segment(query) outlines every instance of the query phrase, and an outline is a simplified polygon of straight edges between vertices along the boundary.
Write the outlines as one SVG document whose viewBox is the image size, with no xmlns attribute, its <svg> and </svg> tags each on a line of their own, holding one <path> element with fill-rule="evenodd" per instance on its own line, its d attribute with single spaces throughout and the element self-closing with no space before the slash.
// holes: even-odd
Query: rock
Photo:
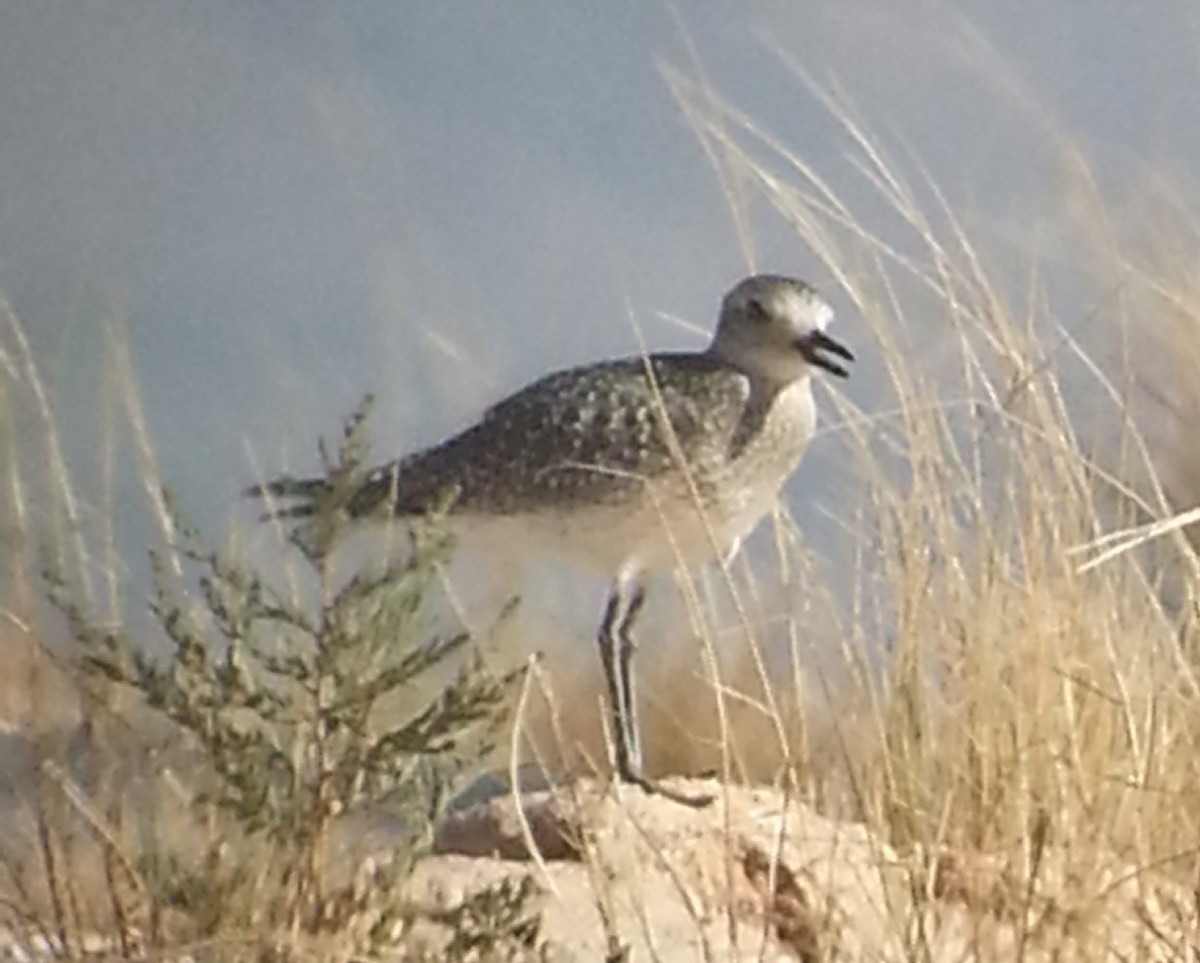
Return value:
<svg viewBox="0 0 1200 963">
<path fill-rule="evenodd" d="M 419 866 L 414 888 L 434 907 L 446 906 L 505 878 L 531 874 L 543 893 L 543 931 L 555 959 L 648 961 L 735 960 L 880 960 L 901 957 L 895 936 L 896 900 L 906 901 L 902 878 L 886 879 L 897 860 L 889 848 L 873 839 L 864 827 L 830 821 L 768 789 L 724 788 L 714 782 L 677 780 L 671 787 L 687 793 L 715 794 L 714 805 L 696 810 L 634 788 L 582 781 L 561 789 L 496 797 L 451 817 L 437 836 L 434 855 Z"/>
</svg>

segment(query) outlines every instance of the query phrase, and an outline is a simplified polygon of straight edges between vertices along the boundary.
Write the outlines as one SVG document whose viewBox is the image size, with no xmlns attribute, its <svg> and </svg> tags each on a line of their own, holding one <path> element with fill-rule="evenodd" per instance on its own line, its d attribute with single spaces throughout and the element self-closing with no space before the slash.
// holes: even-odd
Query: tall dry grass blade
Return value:
<svg viewBox="0 0 1200 963">
<path fill-rule="evenodd" d="M 15 407 L 8 379 L 0 379 L 0 451 L 4 452 L 4 463 L 8 464 L 4 484 L 7 494 L 1 502 L 5 517 L 5 541 L 11 540 L 8 556 L 12 560 L 14 584 L 10 587 L 17 598 L 26 598 L 32 581 L 29 566 L 31 552 L 29 515 L 22 472 L 22 460 L 18 442 Z M 22 622 L 14 615 L 9 615 L 19 626 Z M 4 350 L 0 344 L 0 354 Z"/>
<path fill-rule="evenodd" d="M 182 576 L 182 563 L 173 548 L 177 542 L 174 519 L 166 502 L 162 477 L 153 443 L 147 425 L 141 397 L 129 350 L 129 336 L 125 314 L 115 308 L 109 315 L 106 330 L 108 347 L 114 370 L 114 380 L 120 394 L 127 421 L 132 431 L 141 484 L 166 551 L 162 554 L 176 576 Z"/>
<path fill-rule="evenodd" d="M 84 536 L 80 508 L 66 463 L 55 415 L 24 329 L 19 319 L 6 299 L 0 293 L 0 313 L 15 343 L 20 383 L 24 384 L 31 394 L 40 424 L 42 438 L 49 467 L 51 484 L 66 517 L 66 529 L 59 528 L 54 539 L 60 570 L 67 571 L 65 542 L 72 544 L 75 558 L 75 573 L 86 599 L 90 604 L 94 596 L 89 557 Z"/>
<path fill-rule="evenodd" d="M 119 365 L 112 355 L 111 337 L 105 345 L 98 409 L 100 422 L 98 429 L 101 461 L 99 503 L 99 519 L 101 548 L 103 561 L 102 570 L 105 581 L 107 618 L 115 625 L 120 622 L 120 580 L 118 576 L 121 566 L 117 544 L 116 521 L 116 506 L 117 454 L 120 442 L 116 406 Z"/>
<path fill-rule="evenodd" d="M 1090 543 L 1071 547 L 1072 552 L 1084 554 L 1104 545 L 1109 546 L 1092 558 L 1078 566 L 1077 571 L 1081 573 L 1088 572 L 1159 538 L 1179 532 L 1183 529 L 1200 521 L 1200 506 L 1144 525 L 1109 533 Z"/>
<path fill-rule="evenodd" d="M 705 113 L 703 109 L 693 110 L 689 101 L 681 96 L 677 86 L 680 75 L 661 60 L 658 64 L 659 73 L 674 96 L 687 124 L 691 127 L 712 169 L 725 200 L 748 272 L 753 273 L 757 262 L 750 216 L 750 198 L 747 186 L 719 153 L 711 140 L 701 135 L 700 119 Z M 700 52 L 677 7 L 673 3 L 669 5 L 676 30 L 683 42 L 689 63 L 696 79 L 690 86 L 711 106 L 716 97 L 716 88 L 710 79 Z"/>
</svg>

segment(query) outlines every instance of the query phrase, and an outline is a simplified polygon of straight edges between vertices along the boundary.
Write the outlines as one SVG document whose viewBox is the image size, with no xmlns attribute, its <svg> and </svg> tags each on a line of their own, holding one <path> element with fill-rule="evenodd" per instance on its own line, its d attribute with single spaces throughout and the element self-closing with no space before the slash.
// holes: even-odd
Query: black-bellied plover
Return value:
<svg viewBox="0 0 1200 963">
<path fill-rule="evenodd" d="M 656 573 L 695 566 L 717 556 L 730 556 L 771 507 L 813 435 L 816 418 L 809 376 L 816 367 L 845 378 L 852 353 L 824 332 L 833 310 L 809 285 L 787 277 L 760 274 L 742 280 L 724 298 L 715 335 L 703 352 L 654 354 L 601 362 L 548 374 L 489 409 L 478 423 L 440 444 L 376 468 L 344 504 L 350 517 L 420 516 L 445 505 L 451 523 L 506 548 L 528 547 L 613 577 L 598 636 L 619 779 L 689 802 L 698 802 L 651 782 L 643 771 L 635 702 L 632 626 L 644 603 L 646 579 Z M 295 518 L 313 514 L 314 499 L 323 489 L 322 481 L 285 478 L 252 489 L 252 493 L 293 504 L 276 506 L 277 515 Z"/>
</svg>

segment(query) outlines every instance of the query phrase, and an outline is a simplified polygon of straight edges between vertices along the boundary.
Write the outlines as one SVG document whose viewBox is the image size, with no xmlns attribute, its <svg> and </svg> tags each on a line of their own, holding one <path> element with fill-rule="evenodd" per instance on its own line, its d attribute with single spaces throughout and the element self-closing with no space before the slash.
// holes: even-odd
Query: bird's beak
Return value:
<svg viewBox="0 0 1200 963">
<path fill-rule="evenodd" d="M 828 355 L 832 354 L 847 361 L 854 361 L 854 356 L 850 350 L 817 328 L 797 340 L 796 348 L 809 364 L 823 369 L 841 378 L 847 378 L 849 374 L 848 370 Z"/>
</svg>

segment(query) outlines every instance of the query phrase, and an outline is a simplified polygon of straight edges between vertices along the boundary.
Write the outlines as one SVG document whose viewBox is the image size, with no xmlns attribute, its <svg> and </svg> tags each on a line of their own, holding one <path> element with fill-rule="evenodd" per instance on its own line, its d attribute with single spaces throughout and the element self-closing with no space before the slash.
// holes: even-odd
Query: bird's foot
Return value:
<svg viewBox="0 0 1200 963">
<path fill-rule="evenodd" d="M 714 802 L 715 796 L 707 794 L 691 794 L 680 792 L 661 783 L 648 778 L 639 770 L 627 768 L 617 774 L 621 782 L 638 786 L 647 794 L 656 795 L 685 806 L 698 809 L 707 807 Z"/>
</svg>

